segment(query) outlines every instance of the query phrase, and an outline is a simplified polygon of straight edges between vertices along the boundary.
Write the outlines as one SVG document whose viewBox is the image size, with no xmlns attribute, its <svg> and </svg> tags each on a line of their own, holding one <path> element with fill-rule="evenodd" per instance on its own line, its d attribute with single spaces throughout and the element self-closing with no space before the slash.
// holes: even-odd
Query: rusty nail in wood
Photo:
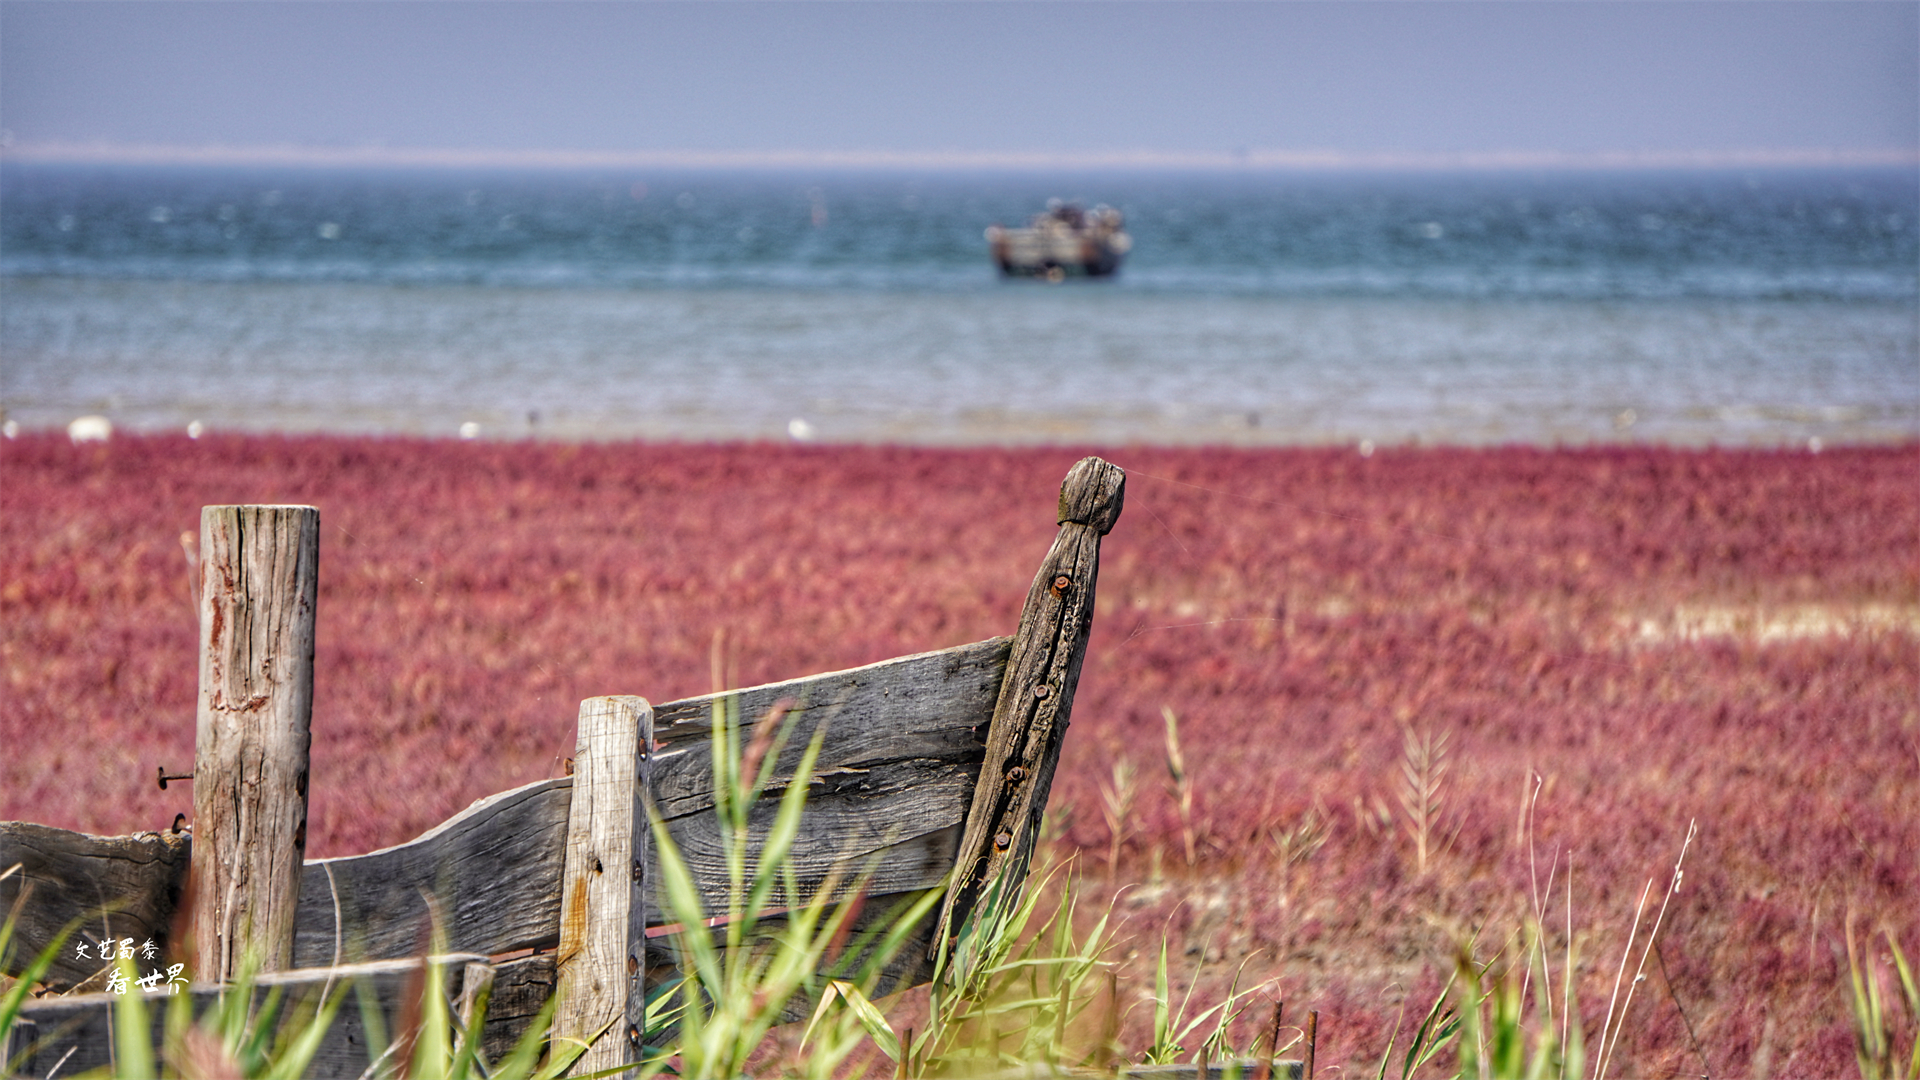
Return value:
<svg viewBox="0 0 1920 1080">
<path fill-rule="evenodd" d="M 1072 582 L 1071 578 L 1067 575 L 1062 574 L 1055 577 L 1052 582 L 1052 591 L 1057 594 L 1063 593 L 1071 587 Z"/>
<path fill-rule="evenodd" d="M 170 832 L 175 835 L 180 834 L 182 824 L 186 819 L 187 815 L 183 813 L 177 813 L 173 822 L 170 828 Z"/>
<path fill-rule="evenodd" d="M 1033 694 L 1036 699 L 1044 700 L 1051 695 L 1052 689 L 1050 684 L 1042 683 L 1035 686 L 1033 690 Z"/>
<path fill-rule="evenodd" d="M 633 884 L 642 884 L 644 877 L 644 866 L 641 860 L 636 859 L 632 861 L 631 876 L 631 880 Z"/>
<path fill-rule="evenodd" d="M 1011 840 L 1010 833 L 1005 830 L 1001 830 L 995 837 L 995 843 L 997 849 L 1004 850 L 1009 847 Z"/>
<path fill-rule="evenodd" d="M 189 780 L 193 779 L 193 773 L 174 775 L 165 774 L 164 766 L 158 766 L 156 772 L 158 779 L 158 785 L 161 790 L 167 790 L 170 781 Z"/>
<path fill-rule="evenodd" d="M 1026 773 L 1023 767 L 1019 766 L 1015 766 L 1008 772 L 1008 780 L 1016 783 L 1024 779 Z"/>
</svg>

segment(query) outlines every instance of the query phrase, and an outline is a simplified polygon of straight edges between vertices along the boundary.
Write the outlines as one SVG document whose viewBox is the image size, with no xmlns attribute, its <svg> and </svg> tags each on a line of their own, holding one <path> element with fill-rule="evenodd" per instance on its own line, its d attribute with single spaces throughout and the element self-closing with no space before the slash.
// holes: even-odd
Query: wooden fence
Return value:
<svg viewBox="0 0 1920 1080">
<path fill-rule="evenodd" d="M 354 857 L 304 860 L 318 512 L 310 507 L 207 507 L 202 520 L 201 671 L 192 829 L 104 838 L 29 823 L 0 821 L 0 871 L 20 867 L 0 884 L 0 909 L 18 912 L 12 975 L 71 923 L 81 927 L 45 978 L 55 988 L 100 990 L 110 976 L 98 955 L 101 942 L 156 942 L 163 956 L 194 956 L 206 981 L 191 992 L 209 999 L 247 949 L 267 958 L 268 984 L 306 986 L 355 977 L 375 993 L 393 1031 L 434 920 L 442 927 L 450 992 L 469 1002 L 484 982 L 493 988 L 482 1044 L 491 1056 L 512 1045 L 547 998 L 559 994 L 554 1033 L 585 1038 L 610 1028 L 575 1068 L 584 1073 L 632 1062 L 641 1030 L 644 988 L 672 974 L 674 959 L 653 885 L 659 881 L 643 806 L 649 794 L 712 912 L 725 912 L 727 888 L 709 758 L 716 704 L 738 716 L 744 739 L 782 701 L 797 724 L 775 773 L 790 778 L 812 733 L 828 726 L 791 861 L 803 893 L 861 876 L 867 921 L 953 881 L 942 905 L 885 970 L 886 989 L 926 982 L 938 926 L 958 926 L 996 874 L 1023 880 L 1066 730 L 1091 624 L 1101 541 L 1122 510 L 1124 473 L 1093 457 L 1071 469 L 1060 491 L 1057 537 L 1036 575 L 1014 635 L 798 680 L 654 706 L 638 696 L 595 697 L 581 704 L 574 772 L 484 798 L 410 843 Z M 111 1060 L 110 994 L 80 992 L 30 1003 L 0 1056 L 26 1075 L 70 1074 Z M 349 1008 L 329 1036 L 315 1074 L 356 1076 L 367 1066 L 367 1033 Z M 776 810 L 772 797 L 757 807 L 749 830 L 757 844 Z"/>
</svg>

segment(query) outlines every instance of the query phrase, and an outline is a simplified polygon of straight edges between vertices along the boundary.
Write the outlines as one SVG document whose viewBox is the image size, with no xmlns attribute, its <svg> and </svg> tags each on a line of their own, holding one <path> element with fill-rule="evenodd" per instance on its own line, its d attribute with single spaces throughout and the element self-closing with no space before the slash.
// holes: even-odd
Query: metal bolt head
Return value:
<svg viewBox="0 0 1920 1080">
<path fill-rule="evenodd" d="M 1068 590 L 1071 586 L 1072 580 L 1067 574 L 1058 575 L 1052 580 L 1051 587 L 1052 591 L 1056 594 L 1061 594 Z"/>
<path fill-rule="evenodd" d="M 1008 772 L 1007 777 L 1010 782 L 1017 783 L 1025 778 L 1026 772 L 1022 766 L 1015 766 Z"/>
<path fill-rule="evenodd" d="M 1043 700 L 1049 697 L 1052 692 L 1052 687 L 1048 684 L 1042 683 L 1036 685 L 1033 690 L 1033 696 L 1037 699 Z"/>
<path fill-rule="evenodd" d="M 1002 830 L 995 836 L 994 841 L 996 848 L 1000 850 L 1005 850 L 1009 847 L 1012 838 L 1008 831 Z"/>
</svg>

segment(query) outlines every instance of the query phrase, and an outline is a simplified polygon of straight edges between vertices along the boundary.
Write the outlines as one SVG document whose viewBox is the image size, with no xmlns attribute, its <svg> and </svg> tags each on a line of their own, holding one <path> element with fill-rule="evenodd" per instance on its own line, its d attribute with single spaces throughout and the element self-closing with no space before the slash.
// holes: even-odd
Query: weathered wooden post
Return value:
<svg viewBox="0 0 1920 1080">
<path fill-rule="evenodd" d="M 1091 628 L 1101 541 L 1120 516 L 1124 499 L 1125 471 L 1097 457 L 1079 461 L 1062 482 L 1057 509 L 1058 534 L 1030 588 L 1013 642 L 988 734 L 984 760 L 956 857 L 953 879 L 937 925 L 957 933 L 996 879 L 1008 883 L 1007 904 L 1025 876 L 1070 715 Z"/>
<path fill-rule="evenodd" d="M 195 760 L 192 879 L 196 979 L 223 982 L 232 978 L 248 951 L 257 956 L 264 971 L 289 968 L 302 866 L 305 859 L 319 543 L 319 511 L 310 506 L 211 506 L 203 508 L 201 526 L 200 657 Z"/>
<path fill-rule="evenodd" d="M 654 742 L 653 709 L 643 697 L 618 696 L 589 698 L 581 703 L 562 881 L 560 942 L 556 956 L 558 1003 L 551 1037 L 596 1041 L 571 1070 L 574 1075 L 592 1074 L 634 1062 L 644 1028 L 646 895 L 645 871 L 650 833 L 643 796 Z"/>
</svg>

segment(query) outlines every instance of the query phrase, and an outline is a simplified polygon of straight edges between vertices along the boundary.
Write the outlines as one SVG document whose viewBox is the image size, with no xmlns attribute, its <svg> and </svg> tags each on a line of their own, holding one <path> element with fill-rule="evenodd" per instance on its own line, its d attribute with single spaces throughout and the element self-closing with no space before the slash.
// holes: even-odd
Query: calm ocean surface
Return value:
<svg viewBox="0 0 1920 1080">
<path fill-rule="evenodd" d="M 22 428 L 54 427 L 95 412 L 130 430 L 228 429 L 453 435 L 472 423 L 483 437 L 787 438 L 795 430 L 823 441 L 1279 443 L 1583 443 L 1601 441 L 1792 445 L 1920 438 L 1920 186 L 1910 171 L 1763 171 L 1746 174 L 1402 176 L 1187 176 L 599 175 L 5 167 L 0 173 L 0 407 Z M 1117 281 L 1055 285 L 1000 281 L 987 260 L 983 229 L 1022 222 L 1054 194 L 1122 208 L 1136 244 Z"/>
</svg>

